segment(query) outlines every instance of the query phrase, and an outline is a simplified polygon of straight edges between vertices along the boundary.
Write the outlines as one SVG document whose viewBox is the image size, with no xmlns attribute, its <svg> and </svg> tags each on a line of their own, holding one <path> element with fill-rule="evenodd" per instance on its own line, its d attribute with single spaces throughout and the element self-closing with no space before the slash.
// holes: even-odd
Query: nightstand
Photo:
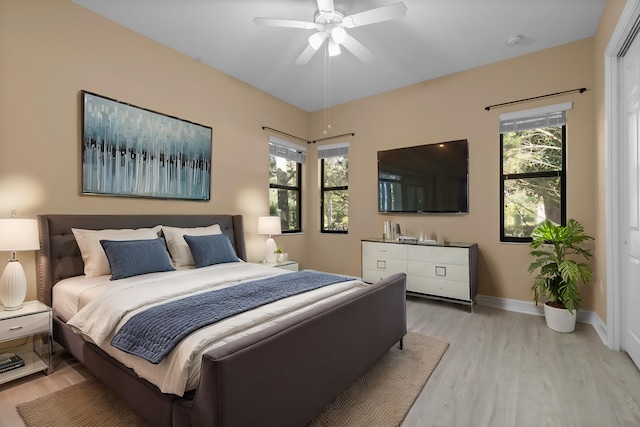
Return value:
<svg viewBox="0 0 640 427">
<path fill-rule="evenodd" d="M 287 260 L 289 261 L 273 262 L 275 263 L 259 262 L 262 264 L 292 271 L 298 271 L 299 267 L 298 263 L 297 261 Z"/>
<path fill-rule="evenodd" d="M 38 372 L 43 371 L 48 375 L 52 370 L 51 360 L 53 343 L 52 338 L 52 309 L 39 301 L 29 301 L 24 303 L 20 310 L 6 311 L 0 304 L 0 354 L 3 358 L 8 355 L 17 355 L 25 362 L 24 366 L 0 373 L 0 384 Z M 13 345 L 1 345 L 10 341 L 16 341 Z"/>
</svg>

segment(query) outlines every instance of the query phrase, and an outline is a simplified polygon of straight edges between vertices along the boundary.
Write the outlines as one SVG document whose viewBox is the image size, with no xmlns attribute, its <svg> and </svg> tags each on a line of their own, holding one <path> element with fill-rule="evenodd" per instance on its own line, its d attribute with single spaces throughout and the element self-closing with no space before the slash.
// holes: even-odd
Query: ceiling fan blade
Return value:
<svg viewBox="0 0 640 427">
<path fill-rule="evenodd" d="M 371 61 L 375 58 L 375 55 L 358 41 L 354 37 L 347 35 L 346 39 L 342 42 L 342 46 L 348 50 L 362 62 L 367 63 Z"/>
<path fill-rule="evenodd" d="M 407 8 L 403 2 L 398 2 L 385 6 L 369 10 L 344 17 L 342 24 L 345 28 L 352 28 L 386 21 L 404 17 L 406 14 Z"/>
<path fill-rule="evenodd" d="M 333 0 L 317 0 L 318 8 L 319 11 L 329 12 L 333 12 L 335 10 L 334 8 L 334 4 Z"/>
<path fill-rule="evenodd" d="M 295 64 L 300 65 L 304 65 L 308 63 L 309 61 L 317 51 L 316 49 L 309 45 L 307 45 L 307 46 L 297 59 L 296 58 Z"/>
<path fill-rule="evenodd" d="M 260 25 L 275 27 L 297 28 L 304 29 L 317 29 L 317 24 L 312 22 L 293 20 L 272 18 L 256 17 L 252 20 L 255 24 Z"/>
</svg>

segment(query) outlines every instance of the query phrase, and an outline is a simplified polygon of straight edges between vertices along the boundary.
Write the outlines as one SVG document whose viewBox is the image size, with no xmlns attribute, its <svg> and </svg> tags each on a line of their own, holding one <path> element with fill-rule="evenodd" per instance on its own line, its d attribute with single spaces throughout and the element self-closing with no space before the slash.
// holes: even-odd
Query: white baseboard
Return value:
<svg viewBox="0 0 640 427">
<path fill-rule="evenodd" d="M 534 302 L 494 297 L 482 295 L 477 295 L 476 300 L 479 305 L 488 306 L 514 312 L 540 316 L 544 316 L 542 304 L 536 306 Z M 577 321 L 583 323 L 591 324 L 605 346 L 607 344 L 607 327 L 605 323 L 596 312 L 581 310 L 578 312 Z"/>
</svg>

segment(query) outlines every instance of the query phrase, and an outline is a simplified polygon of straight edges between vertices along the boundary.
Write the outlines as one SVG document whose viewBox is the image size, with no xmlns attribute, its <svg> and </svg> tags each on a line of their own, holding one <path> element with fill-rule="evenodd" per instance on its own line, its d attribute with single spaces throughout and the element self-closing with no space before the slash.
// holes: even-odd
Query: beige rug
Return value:
<svg viewBox="0 0 640 427">
<path fill-rule="evenodd" d="M 29 402 L 18 404 L 16 408 L 26 427 L 96 427 L 100 426 L 119 427 L 148 426 L 145 420 L 129 407 L 117 396 L 93 377 L 79 383 Z"/>
<path fill-rule="evenodd" d="M 409 332 L 404 339 L 404 351 L 394 347 L 371 369 L 337 397 L 310 425 L 314 427 L 333 426 L 353 426 L 388 427 L 399 426 L 449 345 L 446 341 Z M 95 378 L 90 379 L 58 391 L 33 401 L 17 405 L 17 410 L 27 427 L 126 426 L 144 426 L 148 424 L 114 394 L 101 385 Z"/>
</svg>

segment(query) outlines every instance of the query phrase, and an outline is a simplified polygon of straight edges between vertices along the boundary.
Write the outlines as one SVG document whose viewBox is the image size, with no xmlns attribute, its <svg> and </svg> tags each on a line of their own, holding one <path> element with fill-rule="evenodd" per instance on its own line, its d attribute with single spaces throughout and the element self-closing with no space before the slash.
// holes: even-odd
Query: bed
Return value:
<svg viewBox="0 0 640 427">
<path fill-rule="evenodd" d="M 371 285 L 361 286 L 334 293 L 327 299 L 292 311 L 223 343 L 204 347 L 199 353 L 196 386 L 186 386 L 184 393 L 162 392 L 157 384 L 141 375 L 126 362 L 116 360 L 110 349 L 80 334 L 65 322 L 71 315 L 54 305 L 54 338 L 106 385 L 113 390 L 153 426 L 239 426 L 258 425 L 305 426 L 347 386 L 365 372 L 391 347 L 401 341 L 406 332 L 405 274 L 395 274 Z M 285 274 L 284 270 L 260 271 L 256 264 L 246 263 L 246 250 L 242 217 L 237 215 L 39 215 L 38 220 L 40 229 L 41 249 L 37 255 L 38 299 L 51 306 L 56 284 L 83 277 L 85 265 L 72 229 L 94 230 L 151 228 L 160 225 L 175 227 L 205 227 L 216 223 L 227 238 L 239 260 L 223 267 L 228 270 L 243 263 L 259 276 L 263 274 L 275 277 Z M 196 274 L 181 270 L 145 275 L 147 277 Z"/>
</svg>

